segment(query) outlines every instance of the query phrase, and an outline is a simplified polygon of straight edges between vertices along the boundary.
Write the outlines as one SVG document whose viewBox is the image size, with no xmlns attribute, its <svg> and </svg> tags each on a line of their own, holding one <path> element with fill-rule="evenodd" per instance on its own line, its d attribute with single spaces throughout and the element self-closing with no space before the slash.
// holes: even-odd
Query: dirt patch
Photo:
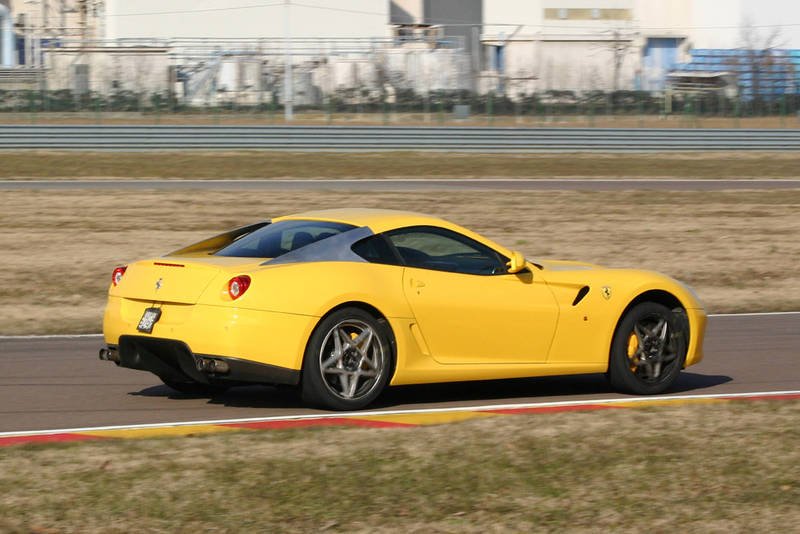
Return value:
<svg viewBox="0 0 800 534">
<path fill-rule="evenodd" d="M 692 531 L 783 531 L 800 520 L 800 450 L 795 446 L 800 436 L 800 402 L 761 402 L 488 418 L 440 427 L 397 429 L 326 429 L 231 433 L 178 438 L 5 448 L 0 458 L 0 529 L 11 532 L 167 532 L 216 531 L 454 532 L 549 531 L 591 532 Z"/>
<path fill-rule="evenodd" d="M 412 192 L 246 191 L 140 191 L 120 192 L 98 191 L 0 191 L 0 225 L 5 229 L 0 235 L 0 302 L 0 334 L 98 332 L 112 268 L 137 259 L 156 256 L 229 228 L 283 214 L 335 206 L 355 206 L 407 209 L 434 214 L 469 227 L 532 258 L 576 259 L 612 266 L 659 270 L 694 286 L 710 312 L 800 310 L 800 276 L 795 263 L 800 254 L 800 191 L 660 192 L 522 192 L 516 191 L 417 193 Z"/>
</svg>

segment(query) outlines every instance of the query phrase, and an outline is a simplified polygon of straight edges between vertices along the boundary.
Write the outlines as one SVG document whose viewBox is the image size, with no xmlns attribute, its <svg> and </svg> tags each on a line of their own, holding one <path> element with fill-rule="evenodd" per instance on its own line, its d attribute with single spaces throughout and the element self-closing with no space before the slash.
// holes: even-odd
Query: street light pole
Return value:
<svg viewBox="0 0 800 534">
<path fill-rule="evenodd" d="M 291 4 L 291 0 L 284 0 L 284 64 L 284 99 L 285 121 L 290 123 L 293 119 L 293 82 L 292 77 L 291 48 L 290 14 Z"/>
</svg>

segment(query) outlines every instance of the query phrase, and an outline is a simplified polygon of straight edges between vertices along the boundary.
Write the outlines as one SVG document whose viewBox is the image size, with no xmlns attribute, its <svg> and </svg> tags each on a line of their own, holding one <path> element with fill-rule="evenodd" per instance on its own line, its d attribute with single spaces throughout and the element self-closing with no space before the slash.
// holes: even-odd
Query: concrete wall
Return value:
<svg viewBox="0 0 800 534">
<path fill-rule="evenodd" d="M 424 0 L 390 0 L 390 24 L 422 24 L 424 19 Z"/>
<path fill-rule="evenodd" d="M 484 90 L 492 89 L 492 85 L 498 85 L 500 90 L 510 95 L 551 90 L 572 90 L 577 91 L 600 90 L 608 91 L 614 89 L 615 55 L 623 59 L 618 70 L 618 89 L 630 89 L 635 87 L 640 63 L 641 37 L 634 29 L 636 21 L 636 0 L 572 0 L 568 3 L 554 0 L 493 0 L 485 3 L 485 17 L 487 24 L 482 40 L 487 50 Z M 492 72 L 498 61 L 492 58 L 492 54 L 502 58 L 502 73 L 498 80 Z M 503 52 L 498 54 L 496 47 L 503 47 Z"/>
</svg>

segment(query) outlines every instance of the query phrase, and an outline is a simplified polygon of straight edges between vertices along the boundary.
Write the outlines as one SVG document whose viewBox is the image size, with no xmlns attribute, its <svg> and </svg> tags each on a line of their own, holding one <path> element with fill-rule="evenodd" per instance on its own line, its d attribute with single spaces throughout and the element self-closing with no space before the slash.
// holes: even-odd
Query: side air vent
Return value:
<svg viewBox="0 0 800 534">
<path fill-rule="evenodd" d="M 572 305 L 575 306 L 588 294 L 590 290 L 589 286 L 583 286 L 577 293 Z"/>
</svg>

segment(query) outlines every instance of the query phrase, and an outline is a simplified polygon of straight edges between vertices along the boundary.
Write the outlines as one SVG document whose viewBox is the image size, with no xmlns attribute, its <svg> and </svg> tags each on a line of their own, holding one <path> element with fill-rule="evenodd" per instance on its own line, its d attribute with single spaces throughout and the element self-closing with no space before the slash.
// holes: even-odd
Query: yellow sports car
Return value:
<svg viewBox="0 0 800 534">
<path fill-rule="evenodd" d="M 367 209 L 338 209 L 290 215 L 239 228 L 155 259 L 139 261 L 113 271 L 103 328 L 106 344 L 99 356 L 123 367 L 150 371 L 173 389 L 204 394 L 235 385 L 253 383 L 298 385 L 307 404 L 338 410 L 361 409 L 374 400 L 388 384 L 395 385 L 605 372 L 613 387 L 634 394 L 655 394 L 670 388 L 682 368 L 701 360 L 706 316 L 691 288 L 656 272 L 603 268 L 585 263 L 558 261 L 526 261 L 523 256 L 453 223 L 417 213 Z"/>
</svg>

